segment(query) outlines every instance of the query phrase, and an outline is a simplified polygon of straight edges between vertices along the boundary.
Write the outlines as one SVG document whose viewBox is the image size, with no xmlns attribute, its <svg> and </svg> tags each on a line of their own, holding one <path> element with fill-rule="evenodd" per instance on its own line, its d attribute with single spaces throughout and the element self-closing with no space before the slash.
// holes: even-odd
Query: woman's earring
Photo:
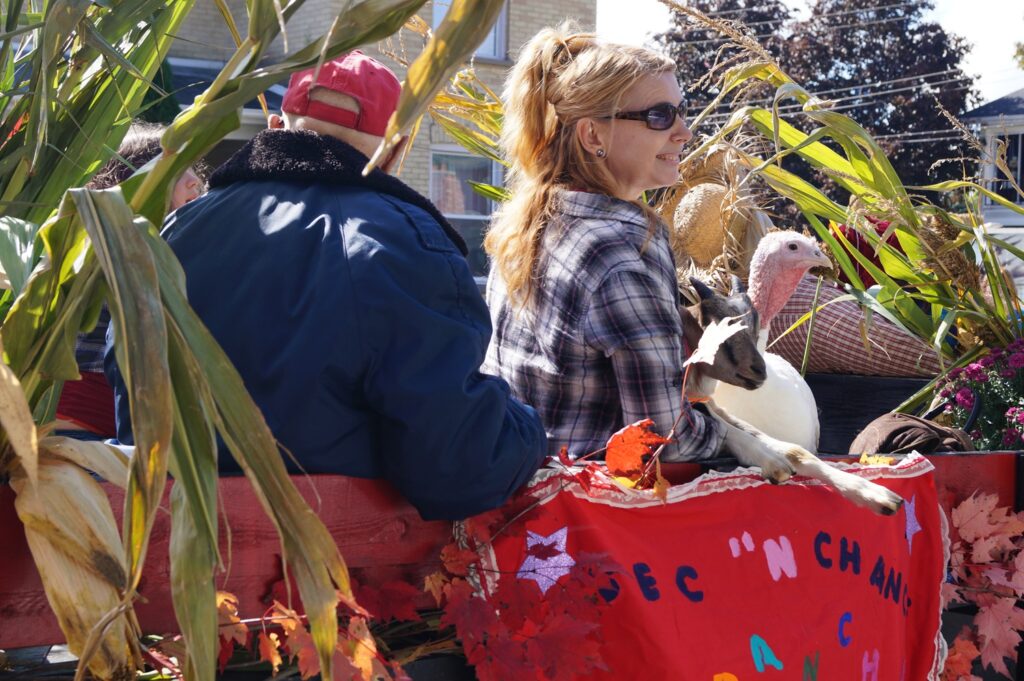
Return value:
<svg viewBox="0 0 1024 681">
<path fill-rule="evenodd" d="M 606 151 L 602 148 L 598 148 L 595 153 L 598 158 L 604 158 L 606 155 Z"/>
</svg>

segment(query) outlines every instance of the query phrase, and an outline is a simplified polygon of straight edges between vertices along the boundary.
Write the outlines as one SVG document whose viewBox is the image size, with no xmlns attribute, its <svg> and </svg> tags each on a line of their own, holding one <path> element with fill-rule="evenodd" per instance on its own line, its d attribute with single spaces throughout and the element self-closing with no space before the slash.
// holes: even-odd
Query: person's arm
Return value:
<svg viewBox="0 0 1024 681">
<path fill-rule="evenodd" d="M 680 413 L 685 411 L 676 428 L 677 440 L 668 445 L 662 455 L 662 461 L 689 461 L 713 458 L 717 453 L 724 435 L 722 424 L 682 399 L 682 336 L 678 314 L 674 315 L 671 301 L 664 300 L 647 274 L 635 272 L 621 272 L 609 276 L 595 294 L 588 311 L 585 327 L 586 342 L 605 353 L 610 358 L 621 398 L 623 421 L 628 424 L 647 418 L 653 419 L 656 433 L 667 436 Z"/>
<path fill-rule="evenodd" d="M 369 364 L 364 380 L 365 400 L 379 416 L 379 449 L 385 460 L 387 476 L 426 519 L 459 519 L 498 507 L 537 470 L 546 454 L 546 435 L 535 411 L 512 398 L 507 382 L 479 371 L 491 333 L 489 315 L 464 258 L 452 248 L 438 226 L 424 223 L 417 212 L 409 227 L 424 239 L 395 239 L 395 228 L 406 229 L 406 225 L 390 225 L 387 229 L 364 223 L 348 238 L 350 251 L 360 243 L 388 244 L 353 264 L 353 285 L 357 314 L 355 320 Z"/>
</svg>

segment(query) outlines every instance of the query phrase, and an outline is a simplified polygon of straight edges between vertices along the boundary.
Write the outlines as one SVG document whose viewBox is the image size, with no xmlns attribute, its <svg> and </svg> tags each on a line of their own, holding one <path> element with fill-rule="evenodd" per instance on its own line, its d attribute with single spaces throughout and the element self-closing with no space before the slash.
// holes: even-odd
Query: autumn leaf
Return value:
<svg viewBox="0 0 1024 681">
<path fill-rule="evenodd" d="M 353 678 L 360 678 L 368 681 L 377 677 L 378 672 L 387 673 L 380 663 L 375 640 L 370 633 L 365 619 L 361 617 L 351 617 L 349 623 L 346 639 L 339 641 L 339 649 L 354 667 L 356 674 Z"/>
<path fill-rule="evenodd" d="M 527 554 L 535 557 L 541 560 L 545 560 L 556 557 L 562 553 L 557 547 L 557 541 L 553 540 L 549 545 L 538 541 L 527 549 Z"/>
<path fill-rule="evenodd" d="M 984 564 L 989 563 L 996 557 L 992 554 L 998 547 L 1000 539 L 996 536 L 979 537 L 973 544 L 972 547 L 971 561 L 976 564 Z"/>
<path fill-rule="evenodd" d="M 967 542 L 973 542 L 980 537 L 989 536 L 993 529 L 989 519 L 998 502 L 998 497 L 994 494 L 975 494 L 959 504 L 952 512 L 952 518 L 953 524 L 958 530 L 960 537 Z"/>
<path fill-rule="evenodd" d="M 431 593 L 434 597 L 437 604 L 440 608 L 441 600 L 445 586 L 448 582 L 448 578 L 441 572 L 435 572 L 424 579 L 424 591 Z"/>
<path fill-rule="evenodd" d="M 942 610 L 946 610 L 952 604 L 958 602 L 964 602 L 964 600 L 958 589 L 957 585 L 944 581 L 940 588 L 941 606 Z"/>
<path fill-rule="evenodd" d="M 663 477 L 660 464 L 660 460 L 655 462 L 655 482 L 653 488 L 653 493 L 656 498 L 660 499 L 663 503 L 667 503 L 667 493 L 671 486 L 667 479 Z"/>
<path fill-rule="evenodd" d="M 962 631 L 957 637 L 950 648 L 942 673 L 941 681 L 958 681 L 964 677 L 971 678 L 971 670 L 975 659 L 979 656 L 980 652 L 974 643 L 969 637 L 968 630 L 965 626 L 966 631 Z"/>
<path fill-rule="evenodd" d="M 469 570 L 469 566 L 478 562 L 479 558 L 475 552 L 467 549 L 463 549 L 453 542 L 443 547 L 441 554 L 441 559 L 446 570 L 454 575 L 461 576 L 466 576 Z"/>
<path fill-rule="evenodd" d="M 651 419 L 645 419 L 625 427 L 612 435 L 607 444 L 606 455 L 606 462 L 609 474 L 615 476 L 634 477 L 642 472 L 644 456 L 651 454 L 651 447 L 669 442 L 667 439 L 649 430 L 654 424 Z"/>
<path fill-rule="evenodd" d="M 272 668 L 272 674 L 276 675 L 283 662 L 280 652 L 280 643 L 278 634 L 274 633 L 260 632 L 258 636 L 258 649 L 260 660 L 269 663 Z"/>
<path fill-rule="evenodd" d="M 573 465 L 573 460 L 569 457 L 568 452 L 568 447 L 564 444 L 559 451 L 557 457 L 559 462 L 565 466 L 570 467 Z"/>
<path fill-rule="evenodd" d="M 747 327 L 739 321 L 739 317 L 726 317 L 719 321 L 713 321 L 705 327 L 697 347 L 684 363 L 684 367 L 694 363 L 706 363 L 712 366 L 720 346 L 733 335 Z"/>
<path fill-rule="evenodd" d="M 468 657 L 475 647 L 481 645 L 488 636 L 503 628 L 498 618 L 495 608 L 482 598 L 475 596 L 469 584 L 464 579 L 455 579 L 445 586 L 446 606 L 440 620 L 441 626 L 454 626 L 457 634 L 462 641 Z"/>
<path fill-rule="evenodd" d="M 467 519 L 463 523 L 468 538 L 478 545 L 487 543 L 492 539 L 493 529 L 500 524 L 504 524 L 506 517 L 505 510 L 500 508 L 494 510 L 482 513 Z"/>
<path fill-rule="evenodd" d="M 217 591 L 216 598 L 218 617 L 219 634 L 221 638 L 234 642 L 243 647 L 248 644 L 249 634 L 249 629 L 240 619 L 238 615 L 238 598 L 229 592 Z"/>
<path fill-rule="evenodd" d="M 218 616 L 218 637 L 219 641 L 218 658 L 218 666 L 222 672 L 233 655 L 235 642 L 243 648 L 248 646 L 250 633 L 246 625 L 239 620 L 238 613 L 238 598 L 229 592 L 219 591 L 215 593 Z"/>
<path fill-rule="evenodd" d="M 575 678 L 582 670 L 589 670 L 594 661 L 601 661 L 599 643 L 586 637 L 598 628 L 598 623 L 566 618 L 556 618 L 547 622 L 536 636 L 528 640 L 526 645 L 528 658 L 532 666 L 542 671 L 548 679 Z M 572 650 L 572 655 L 565 655 L 567 650 Z"/>
<path fill-rule="evenodd" d="M 981 642 L 981 658 L 982 664 L 990 667 L 995 671 L 1009 677 L 1005 659 L 1014 657 L 1021 637 L 1017 630 L 1024 630 L 1024 610 L 1016 609 L 1016 598 L 997 598 L 992 605 L 982 606 L 974 619 Z"/>
<path fill-rule="evenodd" d="M 528 619 L 538 623 L 548 614 L 549 609 L 544 607 L 548 603 L 541 591 L 536 581 L 528 579 L 519 579 L 509 578 L 500 580 L 493 602 L 499 611 L 501 619 L 511 630 L 520 630 Z"/>
<path fill-rule="evenodd" d="M 415 607 L 415 601 L 421 592 L 406 582 L 395 580 L 383 584 L 379 589 L 372 587 L 353 584 L 358 600 L 374 618 L 382 622 L 391 620 L 404 621 L 419 621 L 421 618 Z"/>
</svg>

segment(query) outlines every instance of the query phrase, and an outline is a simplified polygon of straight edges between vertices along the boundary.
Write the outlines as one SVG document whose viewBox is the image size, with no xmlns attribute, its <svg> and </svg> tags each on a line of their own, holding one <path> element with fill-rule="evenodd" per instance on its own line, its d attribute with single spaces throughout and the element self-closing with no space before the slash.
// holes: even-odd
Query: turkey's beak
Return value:
<svg viewBox="0 0 1024 681">
<path fill-rule="evenodd" d="M 806 264 L 808 268 L 823 267 L 832 270 L 832 261 L 819 249 L 815 249 L 813 253 L 806 259 Z"/>
</svg>

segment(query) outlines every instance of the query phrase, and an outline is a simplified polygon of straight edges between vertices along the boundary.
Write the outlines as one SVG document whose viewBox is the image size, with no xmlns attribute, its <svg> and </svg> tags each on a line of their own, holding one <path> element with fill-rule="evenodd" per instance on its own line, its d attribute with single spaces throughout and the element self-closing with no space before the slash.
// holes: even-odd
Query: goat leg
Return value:
<svg viewBox="0 0 1024 681">
<path fill-rule="evenodd" d="M 831 486 L 844 497 L 855 504 L 869 509 L 883 515 L 891 515 L 896 513 L 904 501 L 899 495 L 880 485 L 848 472 L 832 466 L 798 446 L 786 453 L 786 457 L 792 465 L 797 474 L 819 480 Z"/>
<path fill-rule="evenodd" d="M 765 478 L 776 484 L 788 480 L 794 473 L 820 481 L 834 488 L 841 495 L 855 504 L 883 515 L 891 515 L 897 512 L 904 500 L 889 489 L 848 472 L 831 466 L 800 446 L 775 439 L 727 413 L 709 401 L 709 410 L 725 424 L 726 434 L 722 447 L 725 453 L 733 455 L 742 465 L 760 467 Z"/>
</svg>

